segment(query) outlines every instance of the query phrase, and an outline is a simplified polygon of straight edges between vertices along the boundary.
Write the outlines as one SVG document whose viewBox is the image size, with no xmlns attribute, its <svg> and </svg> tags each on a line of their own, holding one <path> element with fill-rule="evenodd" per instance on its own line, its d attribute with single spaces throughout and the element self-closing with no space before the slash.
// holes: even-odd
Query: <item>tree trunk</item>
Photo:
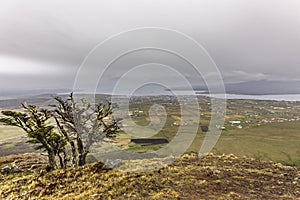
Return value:
<svg viewBox="0 0 300 200">
<path fill-rule="evenodd" d="M 63 160 L 65 169 L 68 165 L 68 161 L 69 161 L 67 153 L 65 147 L 63 151 L 63 157 L 64 155 Z"/>
<path fill-rule="evenodd" d="M 77 158 L 77 154 L 75 145 L 73 141 L 70 140 L 68 141 L 71 147 L 71 151 L 72 151 L 71 155 L 71 159 L 72 165 L 73 167 L 77 166 L 77 161 L 78 163 Z"/>
<path fill-rule="evenodd" d="M 80 137 L 78 136 L 77 135 L 77 139 L 78 155 L 79 153 L 78 158 L 78 166 L 82 166 L 86 164 L 86 157 L 88 153 L 85 148 L 83 143 Z"/>
<path fill-rule="evenodd" d="M 76 147 L 74 141 L 71 140 L 67 132 L 64 127 L 65 126 L 62 126 L 58 118 L 56 116 L 55 119 L 57 125 L 59 129 L 66 139 L 69 144 L 70 144 L 71 148 L 71 161 L 72 167 L 74 167 L 78 165 L 77 156 Z M 63 153 L 66 154 L 66 152 Z"/>
<path fill-rule="evenodd" d="M 56 154 L 58 155 L 60 166 L 61 169 L 65 168 L 63 159 L 61 155 L 59 154 L 61 153 Z"/>
<path fill-rule="evenodd" d="M 50 170 L 54 170 L 57 169 L 57 165 L 55 159 L 55 155 L 53 151 L 48 151 L 48 161 L 50 166 Z"/>
<path fill-rule="evenodd" d="M 37 138 L 39 141 L 44 147 L 47 151 L 48 155 L 48 159 L 50 170 L 51 171 L 57 169 L 56 159 L 55 159 L 56 157 L 55 150 L 52 149 L 52 148 L 45 140 L 40 134 Z"/>
<path fill-rule="evenodd" d="M 86 163 L 86 159 L 88 152 L 85 152 L 79 155 L 79 164 L 78 162 L 79 166 L 84 166 Z"/>
</svg>

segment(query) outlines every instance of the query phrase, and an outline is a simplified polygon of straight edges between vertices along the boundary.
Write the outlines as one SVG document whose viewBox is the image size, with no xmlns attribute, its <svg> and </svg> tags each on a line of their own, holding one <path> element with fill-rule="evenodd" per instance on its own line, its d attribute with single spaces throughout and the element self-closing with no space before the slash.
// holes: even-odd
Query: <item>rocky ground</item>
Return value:
<svg viewBox="0 0 300 200">
<path fill-rule="evenodd" d="M 238 158 L 233 155 L 209 155 L 203 158 L 199 158 L 192 155 L 184 156 L 173 164 L 156 171 L 137 173 L 131 173 L 122 171 L 106 169 L 101 163 L 96 163 L 74 169 L 58 170 L 51 172 L 47 172 L 42 168 L 45 163 L 44 157 L 33 154 L 27 154 L 27 155 L 11 157 L 11 159 L 5 158 L 0 159 L 1 168 L 10 168 L 20 169 L 11 173 L 2 170 L 2 174 L 0 178 L 0 199 L 110 199 L 193 199 L 197 200 L 202 199 L 300 199 L 300 172 L 295 168 L 284 166 L 282 164 L 270 162 L 263 162 L 248 158 Z M 36 162 L 40 163 L 39 166 L 31 167 Z M 25 166 L 26 160 L 29 162 Z"/>
</svg>

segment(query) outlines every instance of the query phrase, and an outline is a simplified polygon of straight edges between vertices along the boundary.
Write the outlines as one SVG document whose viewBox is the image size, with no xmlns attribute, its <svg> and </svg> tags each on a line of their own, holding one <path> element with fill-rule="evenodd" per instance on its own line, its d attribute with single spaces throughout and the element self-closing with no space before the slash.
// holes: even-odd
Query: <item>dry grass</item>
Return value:
<svg viewBox="0 0 300 200">
<path fill-rule="evenodd" d="M 37 174 L 6 176 L 0 183 L 0 198 L 3 199 L 198 199 L 295 199 L 300 198 L 300 182 L 299 184 L 300 173 L 297 169 L 270 162 L 260 162 L 256 160 L 247 158 L 238 158 L 232 155 L 225 155 L 219 156 L 213 155 L 209 155 L 201 159 L 196 156 L 186 155 L 171 165 L 154 172 L 136 173 L 128 173 L 120 171 L 104 169 L 102 164 L 97 163 L 74 169 L 60 170 L 49 173 L 44 172 Z"/>
</svg>

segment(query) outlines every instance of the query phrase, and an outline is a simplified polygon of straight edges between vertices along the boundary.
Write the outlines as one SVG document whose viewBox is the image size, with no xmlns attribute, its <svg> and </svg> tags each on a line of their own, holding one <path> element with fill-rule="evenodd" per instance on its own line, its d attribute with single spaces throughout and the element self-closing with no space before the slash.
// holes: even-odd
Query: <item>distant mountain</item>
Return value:
<svg viewBox="0 0 300 200">
<path fill-rule="evenodd" d="M 53 96 L 64 93 L 68 93 L 72 90 L 66 89 L 40 89 L 36 90 L 0 90 L 0 108 L 3 109 L 15 109 L 20 108 L 21 103 L 25 102 L 29 104 L 40 106 L 46 106 L 50 104 L 53 104 Z"/>
<path fill-rule="evenodd" d="M 227 94 L 236 94 L 251 95 L 255 95 L 288 94 L 300 94 L 300 81 L 277 81 L 261 80 L 259 81 L 252 81 L 236 83 L 228 83 L 224 85 Z M 202 91 L 200 92 L 198 93 L 207 93 L 208 90 L 206 86 L 202 85 L 198 85 L 200 86 L 193 86 L 194 90 L 198 91 Z M 174 90 L 180 90 L 184 91 L 188 89 L 184 87 L 178 87 L 176 88 L 171 89 Z"/>
<path fill-rule="evenodd" d="M 37 89 L 33 90 L 19 89 L 14 89 L 10 90 L 6 89 L 0 89 L 0 100 L 10 99 L 21 98 L 37 97 L 37 96 L 42 97 L 47 97 L 55 94 L 64 93 L 68 93 L 72 91 L 71 89 Z"/>
<path fill-rule="evenodd" d="M 234 83 L 225 83 L 225 89 L 227 94 L 257 95 L 292 94 L 300 94 L 300 81 L 279 81 L 261 80 L 259 81 L 253 81 Z M 0 90 L 0 100 L 10 99 L 31 98 L 46 98 L 50 97 L 54 95 L 61 95 L 70 93 L 73 89 L 40 89 L 38 90 Z M 157 95 L 162 94 L 169 95 L 173 94 L 170 91 L 178 90 L 176 91 L 186 91 L 190 90 L 186 87 L 175 87 L 170 89 L 166 89 L 163 87 L 156 84 L 153 84 L 143 88 L 136 91 L 133 95 L 140 95 L 144 96 L 151 95 Z M 208 89 L 203 83 L 193 86 L 194 90 L 199 93 L 207 93 Z"/>
<path fill-rule="evenodd" d="M 256 95 L 260 95 L 281 94 L 300 94 L 300 81 L 272 81 L 262 80 L 260 81 L 252 81 L 239 83 L 225 84 L 226 92 L 229 94 L 237 94 Z"/>
</svg>

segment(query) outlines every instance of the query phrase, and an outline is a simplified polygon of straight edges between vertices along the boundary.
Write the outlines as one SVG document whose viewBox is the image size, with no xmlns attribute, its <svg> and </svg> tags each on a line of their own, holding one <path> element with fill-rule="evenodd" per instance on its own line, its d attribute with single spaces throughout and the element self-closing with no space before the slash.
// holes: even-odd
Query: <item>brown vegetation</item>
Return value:
<svg viewBox="0 0 300 200">
<path fill-rule="evenodd" d="M 114 199 L 225 199 L 296 199 L 300 198 L 300 172 L 295 168 L 287 167 L 277 163 L 269 162 L 263 162 L 247 158 L 238 158 L 233 155 L 223 155 L 221 156 L 209 155 L 201 159 L 196 156 L 186 155 L 171 165 L 156 171 L 140 173 L 130 173 L 114 170 L 105 169 L 102 164 L 97 163 L 81 167 L 58 170 L 48 173 L 45 172 L 39 173 L 12 175 L 4 176 L 0 182 L 0 198 L 5 199 Z"/>
</svg>

